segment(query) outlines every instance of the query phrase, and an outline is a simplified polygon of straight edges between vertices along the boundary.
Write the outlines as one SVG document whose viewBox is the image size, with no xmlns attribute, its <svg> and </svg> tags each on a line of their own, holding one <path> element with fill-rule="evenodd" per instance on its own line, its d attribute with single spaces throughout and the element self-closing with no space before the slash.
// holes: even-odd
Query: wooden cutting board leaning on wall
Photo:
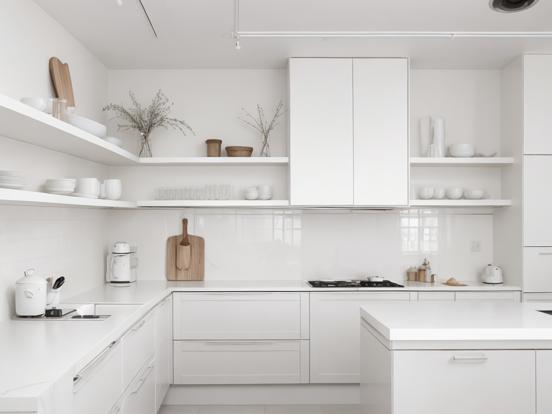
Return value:
<svg viewBox="0 0 552 414">
<path fill-rule="evenodd" d="M 204 259 L 205 251 L 205 243 L 203 238 L 198 236 L 188 234 L 188 219 L 182 219 L 183 229 L 182 234 L 173 236 L 167 239 L 166 252 L 166 276 L 168 281 L 199 281 L 204 280 L 204 271 L 205 263 Z"/>
<path fill-rule="evenodd" d="M 71 78 L 68 64 L 62 62 L 56 57 L 51 57 L 49 61 L 49 70 L 52 83 L 56 97 L 62 99 L 66 99 L 68 107 L 74 107 L 75 103 Z"/>
</svg>

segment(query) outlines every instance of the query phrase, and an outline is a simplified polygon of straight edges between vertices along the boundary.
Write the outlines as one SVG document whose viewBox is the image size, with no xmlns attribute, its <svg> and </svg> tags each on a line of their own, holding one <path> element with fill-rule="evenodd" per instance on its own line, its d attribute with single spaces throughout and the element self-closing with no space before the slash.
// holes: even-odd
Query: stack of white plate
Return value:
<svg viewBox="0 0 552 414">
<path fill-rule="evenodd" d="M 0 188 L 19 189 L 24 188 L 24 177 L 20 176 L 17 172 L 13 171 L 8 171 L 0 171 Z"/>
<path fill-rule="evenodd" d="M 70 195 L 75 191 L 76 179 L 66 178 L 64 179 L 48 179 L 44 186 L 44 191 L 48 193 L 62 195 Z"/>
</svg>

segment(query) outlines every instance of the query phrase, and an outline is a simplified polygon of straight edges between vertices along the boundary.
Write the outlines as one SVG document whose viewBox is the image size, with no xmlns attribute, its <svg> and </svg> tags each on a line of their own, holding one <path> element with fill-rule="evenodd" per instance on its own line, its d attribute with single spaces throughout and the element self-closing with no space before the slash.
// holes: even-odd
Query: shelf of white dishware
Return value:
<svg viewBox="0 0 552 414">
<path fill-rule="evenodd" d="M 514 163 L 514 157 L 471 157 L 467 158 L 461 157 L 441 157 L 437 158 L 425 157 L 413 157 L 409 159 L 412 166 L 506 166 Z"/>
<path fill-rule="evenodd" d="M 137 156 L 121 148 L 87 132 L 7 96 L 0 94 L 0 135 L 19 141 L 78 157 L 105 165 L 132 165 L 138 162 Z"/>
<path fill-rule="evenodd" d="M 289 161 L 288 157 L 154 157 L 150 158 L 139 158 L 139 165 L 160 166 L 184 166 L 188 165 L 193 166 L 199 166 L 203 165 L 207 166 L 216 165 L 239 166 L 256 165 L 254 166 L 273 165 L 287 165 Z"/>
<path fill-rule="evenodd" d="M 67 195 L 60 195 L 38 192 L 22 190 L 4 189 L 0 189 L 0 204 L 48 206 L 64 206 L 83 207 L 106 208 L 119 208 L 123 209 L 136 208 L 136 203 L 127 201 L 113 200 L 97 199 L 71 196 Z"/>
<path fill-rule="evenodd" d="M 512 204 L 511 200 L 505 199 L 482 199 L 472 200 L 468 199 L 450 200 L 451 199 L 440 200 L 436 199 L 436 200 L 431 199 L 429 200 L 414 199 L 410 201 L 410 206 L 413 207 L 504 207 L 511 206 Z"/>
<path fill-rule="evenodd" d="M 222 208 L 245 207 L 253 208 L 258 207 L 264 207 L 268 208 L 273 207 L 289 207 L 289 200 L 145 200 L 136 202 L 138 207 L 198 207 L 217 207 Z"/>
</svg>

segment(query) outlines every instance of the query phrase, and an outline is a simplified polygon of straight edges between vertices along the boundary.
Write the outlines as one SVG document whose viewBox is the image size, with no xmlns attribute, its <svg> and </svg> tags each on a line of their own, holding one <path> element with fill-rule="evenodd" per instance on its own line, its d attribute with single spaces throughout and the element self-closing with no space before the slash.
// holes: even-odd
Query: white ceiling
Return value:
<svg viewBox="0 0 552 414">
<path fill-rule="evenodd" d="M 414 67 L 449 68 L 499 68 L 521 53 L 552 53 L 552 39 L 520 38 L 465 39 L 387 38 L 244 38 L 241 42 L 242 50 L 234 50 L 231 34 L 233 30 L 233 0 L 142 0 L 160 37 L 154 38 L 138 0 L 124 0 L 120 7 L 115 0 L 34 0 L 81 41 L 110 68 L 282 68 L 289 56 L 411 56 Z M 520 13 L 508 14 L 495 12 L 490 9 L 486 0 L 241 0 L 240 15 L 240 31 L 444 31 L 511 32 L 552 31 L 552 1 L 541 0 L 535 7 Z"/>
</svg>

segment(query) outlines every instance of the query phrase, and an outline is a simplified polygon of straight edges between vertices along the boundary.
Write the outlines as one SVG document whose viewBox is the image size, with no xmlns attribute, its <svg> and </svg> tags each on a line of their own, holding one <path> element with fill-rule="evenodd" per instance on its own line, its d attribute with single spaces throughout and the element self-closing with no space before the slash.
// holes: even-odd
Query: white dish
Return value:
<svg viewBox="0 0 552 414">
<path fill-rule="evenodd" d="M 86 198 L 97 199 L 100 197 L 97 195 L 90 194 L 76 193 L 72 193 L 73 196 L 77 197 Z"/>
<path fill-rule="evenodd" d="M 423 200 L 431 199 L 434 195 L 434 188 L 432 187 L 421 187 L 418 192 L 418 197 Z"/>
<path fill-rule="evenodd" d="M 114 145 L 121 147 L 123 143 L 122 139 L 112 136 L 107 136 L 104 140 Z"/>
<path fill-rule="evenodd" d="M 444 199 L 446 194 L 445 189 L 443 188 L 434 188 L 433 199 Z"/>
<path fill-rule="evenodd" d="M 63 195 L 72 195 L 74 190 L 53 189 L 48 188 L 47 188 L 43 191 L 50 194 Z"/>
<path fill-rule="evenodd" d="M 464 192 L 462 188 L 457 187 L 454 187 L 446 189 L 446 195 L 448 199 L 454 199 L 454 200 L 463 198 L 462 197 Z"/>
<path fill-rule="evenodd" d="M 103 138 L 107 135 L 107 128 L 106 126 L 88 118 L 73 114 L 69 113 L 66 113 L 66 119 L 68 123 L 79 128 L 96 136 Z"/>
<path fill-rule="evenodd" d="M 464 198 L 474 200 L 483 199 L 485 195 L 485 190 L 475 189 L 473 190 L 466 190 L 464 193 Z"/>
<path fill-rule="evenodd" d="M 25 97 L 20 99 L 20 101 L 24 104 L 34 108 L 40 111 L 44 112 L 46 111 L 48 107 L 48 103 L 49 99 L 38 97 Z"/>
<path fill-rule="evenodd" d="M 24 184 L 22 183 L 11 183 L 13 184 L 7 183 L 1 183 L 0 181 L 0 188 L 13 189 L 20 189 L 24 187 Z"/>
<path fill-rule="evenodd" d="M 462 144 L 453 144 L 449 146 L 449 152 L 452 157 L 473 157 L 475 154 L 475 149 L 474 145 L 470 144 L 460 143 Z"/>
</svg>

